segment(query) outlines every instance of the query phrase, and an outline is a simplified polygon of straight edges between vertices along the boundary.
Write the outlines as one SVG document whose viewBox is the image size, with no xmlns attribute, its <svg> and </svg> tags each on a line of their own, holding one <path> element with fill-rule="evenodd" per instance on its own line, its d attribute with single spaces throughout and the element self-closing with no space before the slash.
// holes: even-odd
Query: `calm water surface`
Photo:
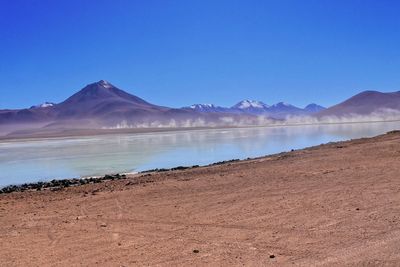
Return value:
<svg viewBox="0 0 400 267">
<path fill-rule="evenodd" d="M 372 123 L 277 127 L 205 130 L 141 134 L 128 134 L 75 138 L 60 138 L 54 139 L 5 142 L 0 142 L 0 186 L 60 178 L 66 178 L 101 175 L 113 173 L 132 172 L 156 168 L 166 168 L 178 166 L 202 165 L 235 158 L 242 159 L 302 148 L 332 141 L 345 140 L 382 134 L 395 129 L 400 129 L 400 122 Z"/>
</svg>

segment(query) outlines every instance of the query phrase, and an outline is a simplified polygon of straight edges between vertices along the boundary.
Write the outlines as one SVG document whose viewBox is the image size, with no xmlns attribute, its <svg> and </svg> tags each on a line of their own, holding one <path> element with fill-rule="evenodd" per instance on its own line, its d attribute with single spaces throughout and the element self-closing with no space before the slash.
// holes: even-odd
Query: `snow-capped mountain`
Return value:
<svg viewBox="0 0 400 267">
<path fill-rule="evenodd" d="M 44 108 L 51 107 L 55 105 L 55 103 L 49 102 L 44 102 L 44 103 L 37 105 L 32 106 L 30 107 L 31 109 L 38 108 Z"/>
<path fill-rule="evenodd" d="M 214 105 L 215 104 L 194 104 L 192 105 L 183 109 L 198 111 L 197 112 L 209 113 L 212 112 L 226 112 L 227 110 L 227 108 L 222 107 Z"/>
<path fill-rule="evenodd" d="M 206 109 L 210 108 L 212 109 L 217 107 L 213 104 L 193 104 L 195 105 L 191 105 L 190 108 L 193 109 Z"/>
<path fill-rule="evenodd" d="M 272 105 L 268 105 L 261 101 L 253 100 L 244 100 L 239 102 L 233 106 L 229 108 L 225 107 L 217 106 L 213 104 L 196 104 L 189 107 L 185 107 L 184 109 L 192 109 L 198 112 L 208 113 L 217 112 L 231 113 L 242 114 L 259 115 L 263 115 L 274 118 L 282 119 L 288 116 L 308 115 L 325 109 L 325 108 L 316 104 L 311 104 L 307 106 L 303 109 L 290 104 L 284 102 L 280 102 Z"/>
<path fill-rule="evenodd" d="M 231 107 L 231 110 L 241 111 L 241 112 L 253 114 L 262 114 L 266 112 L 268 109 L 269 107 L 270 106 L 260 101 L 252 100 L 243 100 Z"/>
<path fill-rule="evenodd" d="M 232 107 L 232 108 L 243 109 L 243 110 L 250 109 L 264 109 L 269 107 L 268 105 L 260 101 L 252 100 L 243 100 L 233 106 Z"/>
</svg>

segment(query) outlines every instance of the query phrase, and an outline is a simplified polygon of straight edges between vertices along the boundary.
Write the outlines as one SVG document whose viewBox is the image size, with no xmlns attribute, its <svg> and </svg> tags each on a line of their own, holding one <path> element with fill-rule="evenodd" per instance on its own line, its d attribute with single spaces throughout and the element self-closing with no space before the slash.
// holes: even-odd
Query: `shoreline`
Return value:
<svg viewBox="0 0 400 267">
<path fill-rule="evenodd" d="M 158 168 L 140 171 L 138 172 L 127 172 L 129 173 L 122 172 L 108 173 L 101 175 L 97 175 L 81 177 L 63 178 L 59 179 L 55 178 L 53 179 L 39 180 L 36 182 L 32 182 L 16 184 L 11 184 L 3 186 L 0 186 L 0 195 L 14 192 L 35 191 L 47 190 L 48 189 L 55 191 L 65 188 L 75 186 L 79 186 L 87 184 L 100 183 L 105 181 L 125 179 L 128 177 L 140 177 L 149 173 L 167 172 L 169 171 L 184 170 L 196 168 L 204 168 L 217 165 L 228 164 L 236 162 L 242 162 L 281 155 L 300 150 L 306 150 L 330 144 L 337 144 L 354 140 L 374 138 L 375 137 L 362 137 L 362 138 L 324 143 L 319 145 L 307 147 L 300 149 L 288 151 L 284 151 L 272 154 L 268 154 L 257 157 L 249 157 L 245 159 L 228 159 L 204 165 L 200 165 L 184 166 L 180 165 L 168 168 Z M 400 132 L 400 130 L 394 130 L 382 135 Z"/>
<path fill-rule="evenodd" d="M 110 129 L 68 129 L 68 133 L 64 132 L 46 133 L 47 132 L 22 135 L 6 135 L 0 136 L 0 143 L 16 142 L 21 141 L 33 141 L 47 139 L 58 139 L 81 138 L 90 138 L 88 137 L 128 134 L 148 134 L 178 132 L 197 131 L 218 130 L 231 129 L 272 128 L 291 127 L 314 126 L 344 125 L 355 124 L 385 123 L 396 122 L 400 122 L 399 118 L 394 120 L 378 120 L 366 121 L 344 122 L 329 122 L 307 123 L 296 123 L 282 124 L 260 125 L 236 126 L 197 127 L 167 128 L 132 128 Z"/>
<path fill-rule="evenodd" d="M 29 183 L 16 184 L 12 184 L 0 187 L 0 194 L 8 194 L 13 192 L 36 191 L 48 190 L 53 191 L 57 191 L 65 188 L 84 185 L 89 184 L 93 184 L 100 183 L 108 181 L 121 180 L 129 178 L 135 177 L 139 178 L 147 176 L 152 173 L 160 173 L 174 171 L 180 171 L 204 167 L 217 166 L 217 165 L 228 164 L 239 161 L 244 161 L 258 159 L 256 158 L 248 158 L 243 160 L 235 159 L 221 161 L 213 163 L 207 165 L 179 166 L 174 167 L 170 168 L 161 168 L 151 169 L 133 173 L 123 173 L 107 174 L 99 176 L 92 176 L 77 178 L 53 179 L 46 181 L 41 181 Z M 265 157 L 274 156 L 272 155 L 266 155 Z M 281 154 L 286 152 L 282 152 Z"/>
<path fill-rule="evenodd" d="M 89 184 L 101 183 L 107 181 L 120 180 L 135 177 L 142 177 L 152 173 L 160 173 L 164 172 L 188 170 L 196 168 L 204 168 L 226 164 L 229 164 L 237 162 L 243 162 L 260 159 L 289 154 L 295 151 L 307 150 L 328 145 L 333 145 L 351 141 L 353 141 L 353 139 L 326 143 L 314 146 L 306 147 L 298 150 L 284 151 L 273 154 L 269 154 L 258 157 L 255 157 L 243 159 L 230 159 L 216 162 L 205 165 L 182 166 L 182 165 L 169 168 L 158 168 L 129 173 L 122 173 L 106 174 L 98 176 L 92 176 L 58 179 L 53 179 L 45 181 L 41 181 L 17 184 L 12 184 L 0 187 L 0 195 L 14 192 L 35 191 L 49 190 L 56 191 L 69 187 L 78 186 Z M 378 136 L 384 136 L 384 135 L 400 133 L 400 130 L 394 130 Z M 360 140 L 374 138 L 376 137 L 366 137 L 354 139 L 354 140 Z"/>
</svg>

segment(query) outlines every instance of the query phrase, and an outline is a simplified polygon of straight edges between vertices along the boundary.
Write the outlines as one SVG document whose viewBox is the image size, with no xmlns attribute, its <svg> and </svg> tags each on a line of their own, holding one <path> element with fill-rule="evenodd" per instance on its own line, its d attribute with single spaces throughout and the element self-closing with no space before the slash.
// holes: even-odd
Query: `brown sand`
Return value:
<svg viewBox="0 0 400 267">
<path fill-rule="evenodd" d="M 393 133 L 382 136 L 326 145 L 258 159 L 216 166 L 154 174 L 147 176 L 64 189 L 56 192 L 49 191 L 14 193 L 0 195 L 0 261 L 2 266 L 61 265 L 65 266 L 78 265 L 127 266 L 160 265 L 164 266 L 243 265 L 249 266 L 284 265 L 318 266 L 329 265 L 379 265 L 398 266 L 400 262 L 400 133 Z"/>
</svg>

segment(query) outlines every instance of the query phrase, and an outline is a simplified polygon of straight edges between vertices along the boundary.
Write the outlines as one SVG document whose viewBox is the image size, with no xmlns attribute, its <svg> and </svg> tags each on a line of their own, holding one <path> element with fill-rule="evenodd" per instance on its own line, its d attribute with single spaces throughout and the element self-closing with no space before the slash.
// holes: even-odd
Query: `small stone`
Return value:
<svg viewBox="0 0 400 267">
<path fill-rule="evenodd" d="M 360 208 L 356 208 L 357 212 L 359 209 Z"/>
<path fill-rule="evenodd" d="M 268 257 L 272 259 L 275 258 L 275 255 L 272 254 Z"/>
<path fill-rule="evenodd" d="M 100 226 L 103 227 L 107 227 L 107 224 L 105 223 L 101 223 Z"/>
<path fill-rule="evenodd" d="M 199 253 L 199 250 L 195 249 L 194 248 L 193 253 Z"/>
</svg>

